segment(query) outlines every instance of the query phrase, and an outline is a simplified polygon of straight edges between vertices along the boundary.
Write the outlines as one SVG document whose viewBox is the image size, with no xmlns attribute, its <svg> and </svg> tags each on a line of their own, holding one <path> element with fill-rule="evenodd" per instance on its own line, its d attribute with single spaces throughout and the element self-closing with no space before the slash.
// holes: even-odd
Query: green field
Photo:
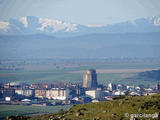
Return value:
<svg viewBox="0 0 160 120">
<path fill-rule="evenodd" d="M 3 118 L 7 117 L 5 116 L 10 116 L 14 115 L 14 116 L 18 115 L 22 115 L 31 116 L 40 114 L 51 113 L 56 113 L 60 111 L 61 109 L 66 110 L 68 110 L 71 106 L 72 108 L 72 105 L 56 106 L 29 106 L 13 105 L 0 105 L 0 119 Z"/>
<path fill-rule="evenodd" d="M 31 84 L 32 83 L 48 82 L 49 83 L 64 82 L 66 83 L 71 82 L 73 83 L 78 82 L 82 82 L 83 77 L 83 73 L 73 73 L 73 72 L 81 70 L 86 70 L 91 68 L 98 69 L 105 69 L 107 70 L 114 69 L 118 71 L 118 70 L 127 69 L 155 69 L 160 68 L 160 62 L 147 62 L 141 63 L 143 62 L 139 63 L 114 63 L 91 65 L 85 66 L 81 66 L 66 68 L 59 68 L 51 70 L 42 70 L 44 69 L 38 70 L 32 70 L 14 71 L 0 71 L 0 81 L 4 83 L 11 82 L 20 81 L 18 82 L 23 82 Z M 134 72 L 132 73 L 99 73 L 98 76 L 98 82 L 101 84 L 107 85 L 109 82 L 116 83 L 132 84 L 136 85 L 139 84 L 143 84 L 152 86 L 156 84 L 154 83 L 157 81 L 147 81 L 127 80 L 129 81 L 123 80 L 129 77 L 135 76 L 138 73 Z"/>
</svg>

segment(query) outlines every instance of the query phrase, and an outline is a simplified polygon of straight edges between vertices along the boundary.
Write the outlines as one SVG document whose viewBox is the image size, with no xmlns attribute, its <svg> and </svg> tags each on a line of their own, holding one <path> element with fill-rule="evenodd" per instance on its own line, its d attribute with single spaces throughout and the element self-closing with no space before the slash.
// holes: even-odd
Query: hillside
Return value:
<svg viewBox="0 0 160 120">
<path fill-rule="evenodd" d="M 142 72 L 138 74 L 139 79 L 140 78 L 144 78 L 145 80 L 147 78 L 155 80 L 160 80 L 160 70 L 151 70 L 153 71 Z"/>
<path fill-rule="evenodd" d="M 88 104 L 80 105 L 73 106 L 70 110 L 66 111 L 60 111 L 59 113 L 55 114 L 49 114 L 36 116 L 31 118 L 29 117 L 17 117 L 17 119 L 15 118 L 16 120 L 19 118 L 23 118 L 18 120 L 129 120 L 131 115 L 132 114 L 155 114 L 155 116 L 153 115 L 152 116 L 153 118 L 149 117 L 147 118 L 138 118 L 135 120 L 146 120 L 151 119 L 149 120 L 155 119 L 153 120 L 158 120 L 160 119 L 160 115 L 159 114 L 158 118 L 154 118 L 156 116 L 160 110 L 160 94 L 156 94 L 158 95 L 148 96 L 144 96 L 130 97 L 126 97 L 124 96 L 118 97 L 111 101 L 102 102 L 98 103 L 92 103 Z M 13 117 L 10 117 L 6 120 L 14 120 Z M 129 118 L 128 116 L 129 114 Z"/>
<path fill-rule="evenodd" d="M 159 81 L 160 79 L 160 70 L 153 70 L 151 71 L 141 72 L 136 75 L 132 77 L 126 78 L 123 80 L 127 81 L 131 81 L 135 82 L 142 81 L 146 82 L 150 81 L 151 82 L 155 82 L 155 83 Z"/>
</svg>

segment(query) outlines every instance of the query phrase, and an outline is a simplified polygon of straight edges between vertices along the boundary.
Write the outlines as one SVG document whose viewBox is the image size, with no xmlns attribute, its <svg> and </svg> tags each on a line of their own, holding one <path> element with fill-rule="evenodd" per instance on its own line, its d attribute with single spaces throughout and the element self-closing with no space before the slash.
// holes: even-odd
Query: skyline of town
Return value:
<svg viewBox="0 0 160 120">
<path fill-rule="evenodd" d="M 155 88 L 148 87 L 144 87 L 143 85 L 136 86 L 130 85 L 117 84 L 117 85 L 110 83 L 109 82 L 108 86 L 101 85 L 97 83 L 97 79 L 96 70 L 92 69 L 90 69 L 86 71 L 86 72 L 83 76 L 83 84 L 75 83 L 77 84 L 69 83 L 63 84 L 65 83 L 57 84 L 41 83 L 28 85 L 26 84 L 19 84 L 15 83 L 1 84 L 1 100 L 12 101 L 12 98 L 14 102 L 17 99 L 21 100 L 26 97 L 28 97 L 32 99 L 39 98 L 43 98 L 64 100 L 75 99 L 74 97 L 84 97 L 82 96 L 93 98 L 91 99 L 103 100 L 101 101 L 105 100 L 104 98 L 108 96 L 127 95 L 142 95 L 155 94 L 159 92 L 160 88 L 159 80 L 156 84 Z M 22 95 L 21 97 L 18 95 Z"/>
</svg>

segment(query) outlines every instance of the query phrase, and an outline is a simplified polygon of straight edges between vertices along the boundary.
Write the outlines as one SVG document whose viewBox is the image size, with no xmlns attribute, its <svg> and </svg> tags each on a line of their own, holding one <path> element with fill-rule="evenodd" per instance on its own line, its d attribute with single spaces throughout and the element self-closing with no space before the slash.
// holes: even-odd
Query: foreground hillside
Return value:
<svg viewBox="0 0 160 120">
<path fill-rule="evenodd" d="M 129 97 L 122 96 L 120 97 L 114 98 L 114 100 L 104 102 L 96 103 L 92 103 L 88 104 L 80 105 L 73 106 L 70 110 L 66 111 L 60 111 L 59 113 L 55 114 L 49 114 L 36 116 L 31 118 L 27 117 L 23 119 L 23 117 L 19 117 L 15 118 L 17 120 L 18 118 L 22 120 L 128 120 L 131 118 L 131 114 L 143 114 L 141 115 L 147 114 L 145 115 L 151 114 L 155 114 L 148 117 L 137 117 L 136 120 L 145 120 L 150 119 L 150 120 L 154 119 L 155 120 L 159 120 L 160 118 L 160 94 L 156 94 L 158 95 L 149 96 L 145 96 Z M 8 120 L 13 120 L 11 116 Z"/>
</svg>

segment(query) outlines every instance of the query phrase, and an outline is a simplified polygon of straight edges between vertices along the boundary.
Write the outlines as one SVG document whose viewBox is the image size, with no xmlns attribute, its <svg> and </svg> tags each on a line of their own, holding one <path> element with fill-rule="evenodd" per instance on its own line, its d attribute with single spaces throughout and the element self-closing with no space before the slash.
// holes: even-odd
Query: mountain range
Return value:
<svg viewBox="0 0 160 120">
<path fill-rule="evenodd" d="M 33 16 L 26 16 L 19 19 L 10 19 L 7 21 L 0 21 L 0 34 L 11 35 L 17 35 L 36 34 L 45 34 L 52 35 L 60 37 L 73 36 L 88 34 L 97 33 L 119 33 L 138 32 L 160 32 L 160 17 L 158 16 L 156 16 L 148 18 L 141 18 L 130 21 L 123 22 L 109 25 L 104 26 L 88 25 L 83 25 L 70 23 L 59 20 L 44 18 L 40 18 Z"/>
<path fill-rule="evenodd" d="M 40 18 L 32 16 L 26 16 L 28 17 L 23 17 L 19 19 L 11 19 L 8 21 L 0 21 L 0 59 L 7 58 L 60 58 L 106 58 L 147 58 L 149 57 L 160 58 L 160 53 L 159 55 L 160 47 L 160 17 L 143 18 L 131 21 L 104 26 L 88 26 L 76 24 L 68 23 L 63 21 L 44 18 Z"/>
</svg>

